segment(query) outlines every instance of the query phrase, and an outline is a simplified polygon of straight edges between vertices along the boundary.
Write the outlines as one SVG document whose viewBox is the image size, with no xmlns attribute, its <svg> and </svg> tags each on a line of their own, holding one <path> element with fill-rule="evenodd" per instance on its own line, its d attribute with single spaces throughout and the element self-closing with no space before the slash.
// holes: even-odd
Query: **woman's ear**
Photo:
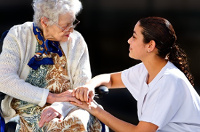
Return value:
<svg viewBox="0 0 200 132">
<path fill-rule="evenodd" d="M 156 47 L 156 44 L 154 40 L 152 40 L 147 44 L 148 48 L 147 46 L 147 52 L 149 53 L 153 51 Z"/>
<path fill-rule="evenodd" d="M 48 26 L 48 21 L 49 21 L 47 17 L 42 17 L 40 20 L 41 25 L 43 28 Z"/>
</svg>

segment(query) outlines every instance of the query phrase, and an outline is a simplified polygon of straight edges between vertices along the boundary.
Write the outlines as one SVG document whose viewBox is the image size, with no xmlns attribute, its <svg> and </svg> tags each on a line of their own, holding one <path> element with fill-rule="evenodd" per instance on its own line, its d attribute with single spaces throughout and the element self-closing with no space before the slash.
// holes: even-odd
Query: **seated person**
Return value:
<svg viewBox="0 0 200 132">
<path fill-rule="evenodd" d="M 25 132 L 70 131 L 77 131 L 81 132 L 90 131 L 102 131 L 102 126 L 99 120 L 93 116 L 91 116 L 88 112 L 69 103 L 69 101 L 81 102 L 71 95 L 73 89 L 86 83 L 91 78 L 91 74 L 87 44 L 80 33 L 74 29 L 79 22 L 76 18 L 82 7 L 80 0 L 34 0 L 33 3 L 34 14 L 33 18 L 33 22 L 26 22 L 20 25 L 16 25 L 10 29 L 4 40 L 3 45 L 2 52 L 0 56 L 0 91 L 6 94 L 6 96 L 1 105 L 2 107 L 3 115 L 7 122 L 11 118 L 19 114 L 19 122 L 16 128 L 16 131 Z M 48 113 L 43 121 L 44 124 L 39 124 L 40 118 L 42 111 Z M 54 120 L 49 121 L 50 118 L 54 118 Z"/>
<path fill-rule="evenodd" d="M 81 87 L 74 89 L 73 94 L 76 98 L 84 102 L 82 105 L 72 101 L 71 103 L 85 109 L 98 118 L 109 127 L 115 131 L 122 132 L 175 132 L 200 132 L 200 98 L 194 88 L 193 78 L 189 71 L 189 66 L 187 61 L 187 57 L 183 50 L 176 44 L 177 38 L 174 29 L 168 20 L 158 17 L 149 17 L 140 19 L 134 27 L 133 34 L 128 41 L 130 46 L 129 51 L 129 56 L 134 59 L 140 60 L 143 62 L 123 71 L 109 74 L 98 75 Z M 139 123 L 135 125 L 129 123 L 116 118 L 104 110 L 92 101 L 94 96 L 94 87 L 104 85 L 110 88 L 124 88 L 126 87 L 137 101 Z"/>
</svg>

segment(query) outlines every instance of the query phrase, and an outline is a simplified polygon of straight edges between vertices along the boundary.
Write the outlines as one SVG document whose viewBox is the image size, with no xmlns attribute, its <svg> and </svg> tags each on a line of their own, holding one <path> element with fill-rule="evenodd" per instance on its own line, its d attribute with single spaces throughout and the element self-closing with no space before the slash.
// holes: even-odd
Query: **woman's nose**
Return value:
<svg viewBox="0 0 200 132">
<path fill-rule="evenodd" d="M 127 42 L 128 42 L 129 45 L 131 40 L 129 39 L 131 39 L 130 37 Z"/>
</svg>

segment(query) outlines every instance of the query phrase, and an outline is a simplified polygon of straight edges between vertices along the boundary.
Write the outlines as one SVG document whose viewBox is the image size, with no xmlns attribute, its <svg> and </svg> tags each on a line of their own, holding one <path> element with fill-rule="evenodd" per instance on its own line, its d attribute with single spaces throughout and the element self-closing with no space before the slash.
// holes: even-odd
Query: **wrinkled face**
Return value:
<svg viewBox="0 0 200 132">
<path fill-rule="evenodd" d="M 48 27 L 48 36 L 50 36 L 50 38 L 46 38 L 54 41 L 66 42 L 64 41 L 67 41 L 69 39 L 70 33 L 72 33 L 74 29 L 70 26 L 72 26 L 74 21 L 75 21 L 75 15 L 71 13 L 67 13 L 65 14 L 59 15 L 59 18 L 58 23 L 54 23 L 54 24 Z"/>
<path fill-rule="evenodd" d="M 129 45 L 130 43 L 129 53 L 129 57 L 134 58 L 132 59 L 142 60 L 145 56 L 147 54 L 146 49 L 147 45 L 143 42 L 143 36 L 141 32 L 142 31 L 142 27 L 140 27 L 139 22 L 135 25 L 133 33 L 133 35 L 128 41 Z"/>
</svg>

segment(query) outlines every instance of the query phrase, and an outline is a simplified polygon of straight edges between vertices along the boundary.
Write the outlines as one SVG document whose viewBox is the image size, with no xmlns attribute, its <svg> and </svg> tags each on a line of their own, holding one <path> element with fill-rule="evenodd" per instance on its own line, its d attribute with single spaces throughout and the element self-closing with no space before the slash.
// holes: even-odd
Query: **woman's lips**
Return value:
<svg viewBox="0 0 200 132">
<path fill-rule="evenodd" d="M 64 35 L 67 37 L 69 37 L 69 34 L 66 34 L 68 35 Z"/>
</svg>

